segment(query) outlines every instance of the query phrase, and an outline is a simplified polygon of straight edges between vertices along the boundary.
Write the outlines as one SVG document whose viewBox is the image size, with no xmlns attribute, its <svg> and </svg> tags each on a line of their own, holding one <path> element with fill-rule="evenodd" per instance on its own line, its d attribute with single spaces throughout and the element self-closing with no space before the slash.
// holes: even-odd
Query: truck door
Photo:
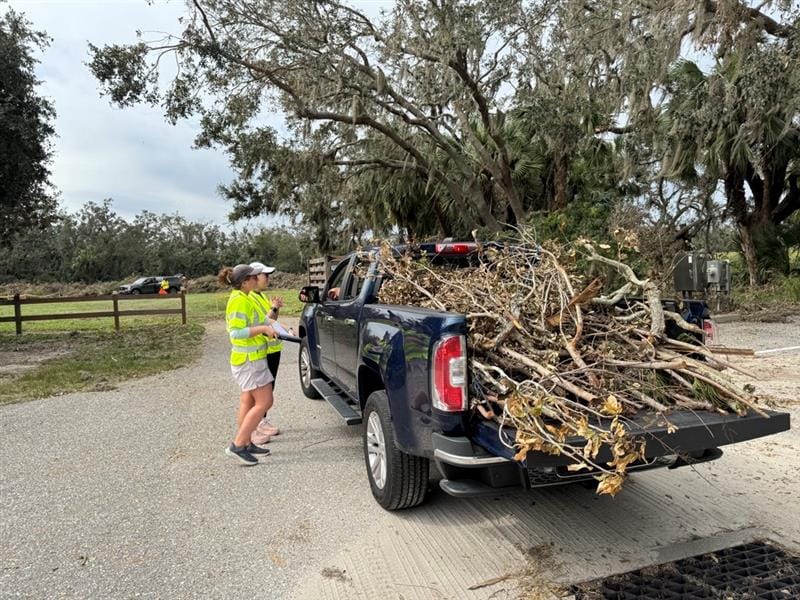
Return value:
<svg viewBox="0 0 800 600">
<path fill-rule="evenodd" d="M 337 379 L 337 361 L 335 353 L 334 334 L 334 314 L 342 302 L 341 293 L 351 260 L 346 260 L 341 262 L 331 275 L 322 293 L 321 302 L 317 307 L 314 315 L 316 330 L 318 334 L 317 349 L 322 370 L 325 375 L 333 379 Z"/>
<path fill-rule="evenodd" d="M 369 264 L 368 260 L 356 257 L 343 285 L 341 302 L 333 310 L 333 331 L 337 369 L 336 381 L 354 398 L 357 394 L 357 372 L 359 345 L 359 318 L 363 302 L 361 292 Z"/>
</svg>

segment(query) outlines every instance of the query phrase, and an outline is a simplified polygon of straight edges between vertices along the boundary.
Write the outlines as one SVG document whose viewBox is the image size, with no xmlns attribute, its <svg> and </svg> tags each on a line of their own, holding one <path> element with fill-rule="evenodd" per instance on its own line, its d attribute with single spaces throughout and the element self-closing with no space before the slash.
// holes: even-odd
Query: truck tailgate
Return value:
<svg viewBox="0 0 800 600">
<path fill-rule="evenodd" d="M 626 425 L 632 434 L 646 440 L 646 458 L 685 453 L 722 446 L 757 438 L 788 430 L 790 426 L 789 413 L 766 411 L 768 418 L 752 413 L 742 416 L 701 411 L 675 411 L 666 416 L 644 411 L 626 421 Z M 493 455 L 512 459 L 515 453 L 513 446 L 516 430 L 504 427 L 501 432 L 498 423 L 482 420 L 476 426 L 470 439 Z M 530 452 L 525 460 L 528 465 L 545 466 L 557 466 L 569 464 L 571 460 L 564 456 L 556 456 L 538 452 Z M 611 460 L 610 449 L 604 445 L 596 460 L 605 462 Z M 568 440 L 571 444 L 583 446 L 584 438 L 576 437 Z M 676 429 L 669 434 L 667 420 Z M 602 426 L 610 425 L 610 420 L 602 422 Z M 508 446 L 501 442 L 501 436 Z"/>
</svg>

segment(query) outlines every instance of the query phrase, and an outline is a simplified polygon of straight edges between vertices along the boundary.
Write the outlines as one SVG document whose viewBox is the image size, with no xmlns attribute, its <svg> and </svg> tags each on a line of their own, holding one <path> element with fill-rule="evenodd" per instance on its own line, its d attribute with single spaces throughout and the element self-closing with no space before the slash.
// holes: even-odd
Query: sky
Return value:
<svg viewBox="0 0 800 600">
<path fill-rule="evenodd" d="M 6 4 L 0 3 L 0 13 L 8 6 L 25 14 L 35 30 L 45 30 L 53 40 L 51 46 L 37 57 L 41 60 L 37 73 L 42 82 L 38 92 L 54 101 L 56 113 L 52 182 L 60 193 L 61 207 L 72 213 L 87 202 L 113 198 L 114 211 L 127 219 L 144 210 L 160 213 L 178 213 L 189 219 L 227 226 L 231 204 L 218 194 L 216 186 L 232 181 L 235 175 L 222 151 L 192 149 L 193 140 L 198 130 L 197 122 L 181 122 L 174 126 L 167 124 L 160 109 L 143 106 L 121 109 L 112 107 L 106 98 L 100 97 L 98 85 L 85 63 L 89 61 L 88 42 L 100 47 L 105 44 L 135 42 L 135 30 L 180 33 L 179 16 L 184 13 L 184 0 L 155 0 L 151 6 L 144 0 L 12 0 Z M 274 223 L 276 219 L 263 219 L 252 223 Z"/>
</svg>

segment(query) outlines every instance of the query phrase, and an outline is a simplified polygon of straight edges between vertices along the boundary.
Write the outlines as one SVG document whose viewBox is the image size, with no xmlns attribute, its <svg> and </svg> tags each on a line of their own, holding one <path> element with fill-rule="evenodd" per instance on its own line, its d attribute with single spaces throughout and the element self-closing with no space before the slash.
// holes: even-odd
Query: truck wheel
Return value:
<svg viewBox="0 0 800 600">
<path fill-rule="evenodd" d="M 397 510 L 416 506 L 423 502 L 427 491 L 429 472 L 429 459 L 404 453 L 397 448 L 394 441 L 394 430 L 386 391 L 376 391 L 369 396 L 363 413 L 365 423 L 363 437 L 364 453 L 368 476 L 373 496 L 384 509 Z"/>
<path fill-rule="evenodd" d="M 321 395 L 311 384 L 311 380 L 317 378 L 321 377 L 321 373 L 313 367 L 308 346 L 308 338 L 306 337 L 300 342 L 299 358 L 298 362 L 301 388 L 306 397 L 312 399 L 320 399 Z"/>
</svg>

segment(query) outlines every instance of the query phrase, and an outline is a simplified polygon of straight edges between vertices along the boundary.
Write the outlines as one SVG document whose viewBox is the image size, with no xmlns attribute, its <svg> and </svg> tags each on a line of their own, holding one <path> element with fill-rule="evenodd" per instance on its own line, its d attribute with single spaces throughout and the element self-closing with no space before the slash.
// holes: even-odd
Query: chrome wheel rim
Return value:
<svg viewBox="0 0 800 600">
<path fill-rule="evenodd" d="M 301 379 L 305 388 L 308 389 L 311 384 L 311 377 L 310 375 L 311 371 L 309 354 L 307 348 L 301 348 L 300 359 L 300 369 Z"/>
<path fill-rule="evenodd" d="M 383 489 L 386 483 L 387 469 L 386 449 L 384 436 L 379 416 L 377 412 L 372 412 L 369 417 L 366 428 L 368 461 L 373 480 L 375 484 L 379 489 Z"/>
</svg>

